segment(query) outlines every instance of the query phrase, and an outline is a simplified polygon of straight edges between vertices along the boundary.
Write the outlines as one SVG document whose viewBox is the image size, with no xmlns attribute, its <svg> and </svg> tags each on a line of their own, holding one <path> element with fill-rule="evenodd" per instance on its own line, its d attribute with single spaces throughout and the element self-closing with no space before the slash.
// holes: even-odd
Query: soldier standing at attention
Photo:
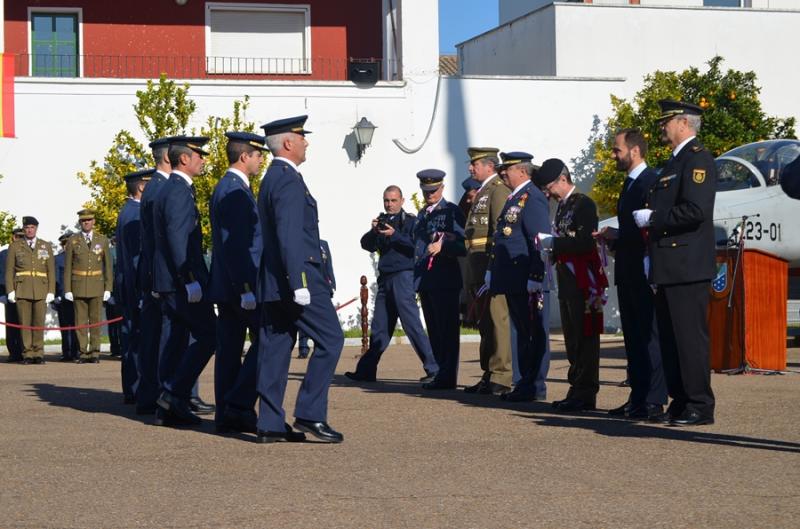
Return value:
<svg viewBox="0 0 800 529">
<path fill-rule="evenodd" d="M 5 275 L 7 288 L 7 302 L 16 304 L 21 325 L 25 326 L 44 327 L 47 304 L 54 300 L 55 286 L 55 267 L 51 244 L 36 237 L 39 223 L 36 218 L 26 215 L 23 219 L 24 238 L 12 242 L 7 254 Z M 21 329 L 24 364 L 44 364 L 44 330 Z"/>
<path fill-rule="evenodd" d="M 13 291 L 13 285 L 6 285 L 6 263 L 9 249 L 11 244 L 15 241 L 24 237 L 24 230 L 21 228 L 15 228 L 12 233 L 12 238 L 9 244 L 9 248 L 0 251 L 0 303 L 5 304 L 5 319 L 7 323 L 19 324 L 19 321 L 16 304 L 8 302 L 7 295 L 10 286 Z M 6 347 L 9 353 L 8 363 L 23 362 L 23 349 L 20 332 L 18 328 L 6 326 Z"/>
<path fill-rule="evenodd" d="M 90 325 L 101 321 L 102 303 L 110 299 L 113 286 L 113 267 L 108 238 L 94 231 L 95 218 L 93 210 L 83 209 L 78 212 L 81 232 L 74 235 L 68 240 L 66 247 L 64 282 L 64 298 L 74 303 L 75 321 L 77 325 Z M 99 363 L 101 327 L 76 329 L 80 352 L 78 363 Z"/>
<path fill-rule="evenodd" d="M 465 242 L 467 250 L 467 275 L 464 289 L 469 291 L 469 298 L 474 300 L 478 290 L 482 287 L 489 263 L 497 220 L 512 190 L 497 176 L 498 148 L 469 147 L 468 152 L 470 159 L 469 172 L 481 185 L 473 200 L 465 227 Z M 481 339 L 479 351 L 482 376 L 478 383 L 464 389 L 465 393 L 500 394 L 509 390 L 512 382 L 512 359 L 510 335 L 509 310 L 505 295 L 490 296 L 487 312 L 482 314 L 478 323 Z"/>
<path fill-rule="evenodd" d="M 60 327 L 68 327 L 75 326 L 74 303 L 64 298 L 64 275 L 66 258 L 66 246 L 69 239 L 73 234 L 71 231 L 67 231 L 59 237 L 59 242 L 62 248 L 61 252 L 55 256 L 56 282 L 56 288 L 55 299 L 53 303 L 54 307 L 57 312 Z M 79 349 L 75 330 L 61 330 L 61 336 L 62 362 L 77 361 L 79 357 Z"/>
<path fill-rule="evenodd" d="M 669 100 L 660 100 L 662 115 L 658 118 L 662 131 L 662 141 L 673 146 L 673 153 L 650 192 L 649 203 L 632 214 L 638 227 L 648 227 L 648 248 L 651 259 L 650 281 L 657 285 L 655 306 L 664 372 L 671 402 L 666 412 L 656 419 L 674 426 L 694 426 L 714 423 L 715 399 L 710 382 L 709 356 L 710 352 L 707 312 L 710 296 L 709 284 L 716 272 L 713 217 L 717 176 L 713 155 L 697 141 L 696 134 L 700 130 L 702 109 L 694 104 Z"/>
</svg>

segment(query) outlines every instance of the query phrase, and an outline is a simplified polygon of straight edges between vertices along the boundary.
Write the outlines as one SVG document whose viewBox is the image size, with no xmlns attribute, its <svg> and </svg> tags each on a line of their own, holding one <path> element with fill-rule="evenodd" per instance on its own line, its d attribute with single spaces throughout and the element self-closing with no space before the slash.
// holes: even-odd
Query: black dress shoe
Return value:
<svg viewBox="0 0 800 529">
<path fill-rule="evenodd" d="M 655 404 L 645 404 L 631 409 L 626 412 L 625 416 L 630 419 L 637 420 L 650 420 L 663 414 L 663 406 Z"/>
<path fill-rule="evenodd" d="M 341 443 L 344 439 L 342 434 L 334 430 L 325 422 L 318 422 L 299 418 L 295 418 L 294 427 L 299 431 L 308 433 L 314 436 L 319 440 L 330 443 Z"/>
<path fill-rule="evenodd" d="M 217 433 L 239 432 L 246 433 L 257 433 L 257 416 L 255 412 L 251 410 L 243 410 L 230 406 L 226 406 L 221 421 L 215 424 Z"/>
<path fill-rule="evenodd" d="M 75 360 L 71 357 L 67 356 L 63 356 L 58 360 L 61 362 L 72 362 Z"/>
<path fill-rule="evenodd" d="M 32 365 L 34 362 L 34 360 L 35 359 L 26 357 L 27 358 L 23 358 L 21 362 L 24 365 Z"/>
<path fill-rule="evenodd" d="M 263 431 L 259 430 L 257 432 L 257 442 L 263 444 L 281 442 L 302 442 L 306 440 L 305 433 L 294 431 L 288 424 L 284 423 L 284 431 L 282 432 Z"/>
<path fill-rule="evenodd" d="M 44 358 L 42 357 L 37 357 L 33 358 L 33 364 L 38 365 L 44 364 L 46 363 Z"/>
<path fill-rule="evenodd" d="M 424 383 L 423 384 L 432 382 L 434 381 L 437 374 L 438 373 L 427 373 L 427 374 L 419 379 L 420 383 Z"/>
<path fill-rule="evenodd" d="M 189 400 L 189 406 L 191 411 L 199 415 L 206 415 L 214 413 L 216 409 L 215 405 L 206 403 L 198 397 L 191 397 Z"/>
<path fill-rule="evenodd" d="M 631 406 L 629 402 L 626 403 L 618 407 L 608 410 L 608 416 L 619 417 L 626 416 L 631 409 Z"/>
<path fill-rule="evenodd" d="M 163 391 L 157 400 L 156 425 L 198 425 L 202 423 L 202 420 L 192 412 L 188 401 L 171 394 L 167 391 Z"/>
<path fill-rule="evenodd" d="M 358 382 L 376 382 L 376 376 L 370 376 L 362 374 L 358 372 L 351 372 L 347 371 L 349 372 L 345 372 L 345 376 L 349 379 Z"/>
<path fill-rule="evenodd" d="M 595 405 L 593 403 L 589 403 L 577 398 L 570 398 L 561 402 L 555 407 L 556 411 L 563 412 L 567 412 L 590 411 L 595 409 Z"/>
<path fill-rule="evenodd" d="M 672 419 L 668 424 L 672 426 L 690 426 L 709 425 L 714 424 L 714 419 L 715 418 L 703 415 L 695 411 L 685 410 L 681 415 Z"/>
<path fill-rule="evenodd" d="M 22 363 L 24 362 L 24 358 L 20 356 L 10 356 L 7 360 L 8 363 Z"/>
<path fill-rule="evenodd" d="M 474 385 L 468 386 L 463 389 L 464 392 L 470 394 L 479 394 L 487 384 L 486 380 L 482 378 Z"/>
<path fill-rule="evenodd" d="M 517 391 L 516 389 L 511 391 L 500 394 L 500 399 L 507 402 L 531 402 L 536 400 L 535 394 L 521 391 Z"/>
</svg>

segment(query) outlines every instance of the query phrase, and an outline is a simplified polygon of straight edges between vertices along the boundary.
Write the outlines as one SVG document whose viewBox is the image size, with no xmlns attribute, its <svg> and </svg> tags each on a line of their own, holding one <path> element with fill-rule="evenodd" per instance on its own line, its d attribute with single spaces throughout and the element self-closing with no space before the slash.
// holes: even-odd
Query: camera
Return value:
<svg viewBox="0 0 800 529">
<path fill-rule="evenodd" d="M 381 231 L 385 231 L 390 227 L 389 222 L 389 215 L 385 213 L 380 213 L 377 217 L 378 222 L 377 223 L 376 228 Z"/>
</svg>

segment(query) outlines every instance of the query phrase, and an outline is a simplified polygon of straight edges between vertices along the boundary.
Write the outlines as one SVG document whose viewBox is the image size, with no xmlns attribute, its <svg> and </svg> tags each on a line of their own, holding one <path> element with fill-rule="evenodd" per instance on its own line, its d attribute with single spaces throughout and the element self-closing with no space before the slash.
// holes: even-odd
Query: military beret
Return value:
<svg viewBox="0 0 800 529">
<path fill-rule="evenodd" d="M 133 183 L 138 181 L 143 180 L 147 181 L 151 179 L 152 175 L 156 170 L 152 168 L 149 168 L 130 173 L 124 176 L 124 180 L 128 183 Z"/>
<path fill-rule="evenodd" d="M 22 221 L 23 228 L 24 226 L 33 225 L 38 226 L 39 222 L 35 217 L 31 216 L 23 216 Z"/>
<path fill-rule="evenodd" d="M 252 146 L 263 151 L 270 151 L 265 145 L 266 137 L 256 134 L 248 132 L 235 132 L 226 132 L 225 134 L 229 141 L 230 142 L 236 142 Z"/>
<path fill-rule="evenodd" d="M 88 220 L 93 220 L 95 217 L 95 212 L 90 209 L 86 208 L 77 212 L 77 213 L 79 217 L 79 221 Z"/>
<path fill-rule="evenodd" d="M 307 114 L 299 116 L 281 119 L 270 122 L 263 125 L 261 127 L 264 131 L 266 136 L 274 135 L 286 132 L 291 132 L 303 135 L 311 133 L 311 131 L 305 130 L 304 127 L 305 123 L 308 118 Z"/>
<path fill-rule="evenodd" d="M 186 138 L 186 136 L 182 135 L 176 136 L 171 136 L 159 138 L 149 143 L 149 148 L 154 149 L 160 147 L 167 147 L 174 141 Z"/>
<path fill-rule="evenodd" d="M 532 178 L 533 183 L 538 187 L 541 188 L 556 180 L 562 173 L 566 166 L 562 160 L 553 158 L 551 159 L 545 160 L 539 169 Z"/>
<path fill-rule="evenodd" d="M 658 122 L 666 120 L 679 115 L 700 115 L 703 113 L 703 109 L 699 106 L 686 102 L 665 99 L 658 102 L 661 108 L 661 114 L 657 119 Z"/>
<path fill-rule="evenodd" d="M 424 191 L 433 191 L 439 188 L 443 184 L 443 180 L 446 174 L 445 172 L 437 169 L 424 169 L 426 170 L 419 171 L 416 176 L 420 181 L 420 188 Z"/>
<path fill-rule="evenodd" d="M 204 156 L 210 154 L 202 148 L 209 141 L 208 137 L 199 136 L 195 137 L 185 136 L 176 137 L 171 140 L 169 144 L 170 148 L 178 146 L 185 147 Z"/>
<path fill-rule="evenodd" d="M 488 157 L 497 157 L 498 155 L 499 149 L 491 147 L 468 147 L 467 151 L 470 158 L 470 162 L 474 162 L 481 159 Z"/>
<path fill-rule="evenodd" d="M 19 228 L 15 228 L 12 232 L 12 236 L 19 236 L 24 235 L 24 228 L 20 227 Z"/>
<path fill-rule="evenodd" d="M 461 184 L 462 188 L 466 191 L 475 190 L 479 189 L 481 187 L 482 183 L 475 179 L 470 177 L 462 181 Z"/>
</svg>

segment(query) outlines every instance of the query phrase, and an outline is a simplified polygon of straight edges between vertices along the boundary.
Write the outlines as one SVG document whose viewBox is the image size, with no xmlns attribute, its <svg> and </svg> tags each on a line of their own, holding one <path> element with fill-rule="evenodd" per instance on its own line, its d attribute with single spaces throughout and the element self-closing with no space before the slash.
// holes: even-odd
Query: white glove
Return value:
<svg viewBox="0 0 800 529">
<path fill-rule="evenodd" d="M 633 211 L 633 217 L 637 227 L 641 228 L 649 226 L 651 216 L 653 211 L 649 209 L 642 209 Z"/>
<path fill-rule="evenodd" d="M 103 300 L 104 302 L 108 302 L 111 297 L 111 293 L 108 291 L 104 291 L 103 294 Z"/>
<path fill-rule="evenodd" d="M 7 293 L 7 301 L 12 304 L 16 302 L 15 290 Z"/>
<path fill-rule="evenodd" d="M 254 310 L 256 307 L 256 300 L 254 294 L 251 292 L 246 292 L 241 294 L 241 300 L 240 304 L 242 309 L 247 310 Z"/>
<path fill-rule="evenodd" d="M 153 298 L 158 299 L 160 298 L 160 294 L 158 292 L 152 291 L 151 290 L 151 295 Z"/>
<path fill-rule="evenodd" d="M 198 281 L 193 282 L 185 285 L 187 293 L 187 299 L 188 303 L 195 303 L 199 302 L 202 298 L 202 289 Z"/>
<path fill-rule="evenodd" d="M 64 298 L 69 301 L 71 302 L 74 301 L 74 297 L 72 292 L 67 292 L 64 294 Z"/>
<path fill-rule="evenodd" d="M 541 232 L 537 234 L 538 241 L 539 239 L 539 244 L 542 250 L 551 250 L 553 246 L 553 236 L 550 234 Z"/>
<path fill-rule="evenodd" d="M 138 304 L 138 308 L 140 311 L 143 307 L 143 299 L 139 299 Z"/>
<path fill-rule="evenodd" d="M 304 306 L 309 305 L 311 301 L 309 289 L 305 288 L 301 288 L 294 291 L 294 302 L 300 306 Z"/>
<path fill-rule="evenodd" d="M 6 304 L 8 300 L 7 297 L 8 296 L 2 295 L 4 296 L 0 296 L 0 304 Z"/>
<path fill-rule="evenodd" d="M 46 304 L 50 304 L 55 298 L 55 297 L 53 293 L 47 293 L 46 295 L 45 302 Z"/>
<path fill-rule="evenodd" d="M 542 290 L 542 283 L 537 281 L 529 280 L 527 282 L 527 292 L 530 294 L 537 292 L 541 292 Z"/>
</svg>

